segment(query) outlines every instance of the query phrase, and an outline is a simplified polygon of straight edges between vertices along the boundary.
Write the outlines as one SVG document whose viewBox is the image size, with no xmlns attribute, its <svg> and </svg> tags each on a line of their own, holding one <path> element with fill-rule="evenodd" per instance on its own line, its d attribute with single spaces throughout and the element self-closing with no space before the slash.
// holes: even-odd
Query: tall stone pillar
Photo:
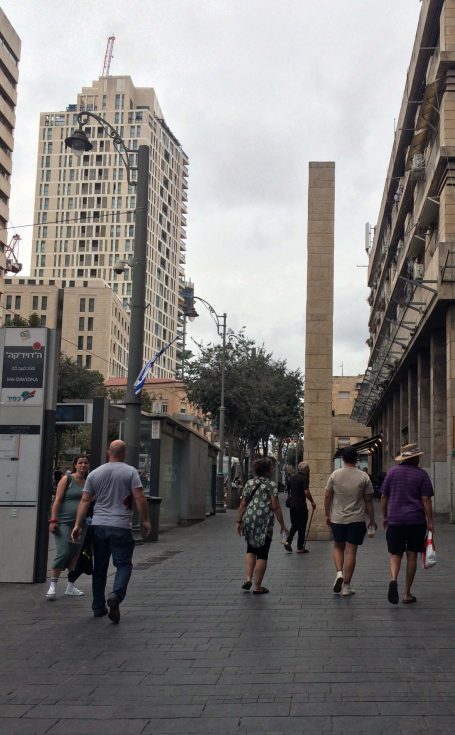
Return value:
<svg viewBox="0 0 455 735">
<path fill-rule="evenodd" d="M 418 353 L 417 372 L 418 400 L 418 430 L 417 439 L 419 447 L 423 454 L 419 465 L 426 470 L 431 477 L 432 473 L 431 466 L 431 434 L 430 411 L 430 358 L 427 350 L 422 350 Z"/>
<path fill-rule="evenodd" d="M 409 416 L 408 393 L 408 375 L 400 384 L 400 443 L 409 443 Z"/>
<path fill-rule="evenodd" d="M 446 368 L 446 338 L 445 331 L 439 330 L 432 333 L 430 339 L 430 408 L 432 477 L 435 495 L 434 504 L 436 512 L 444 513 L 448 512 L 447 499 L 447 405 Z"/>
<path fill-rule="evenodd" d="M 334 245 L 335 164 L 331 162 L 309 162 L 307 269 L 306 340 L 305 363 L 305 410 L 304 455 L 310 466 L 310 487 L 317 504 L 317 509 L 312 525 L 310 539 L 329 539 L 329 530 L 325 522 L 323 496 L 327 479 L 332 470 L 333 447 L 332 442 L 332 388 Z"/>
<path fill-rule="evenodd" d="M 411 365 L 408 370 L 408 425 L 409 441 L 412 443 L 417 443 L 418 439 L 418 398 L 417 375 L 417 365 Z"/>
</svg>

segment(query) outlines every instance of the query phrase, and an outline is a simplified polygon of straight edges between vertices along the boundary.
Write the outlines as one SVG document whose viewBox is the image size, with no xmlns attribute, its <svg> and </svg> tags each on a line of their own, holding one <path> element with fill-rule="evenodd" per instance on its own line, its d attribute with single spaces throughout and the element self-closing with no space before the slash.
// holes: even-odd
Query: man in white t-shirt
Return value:
<svg viewBox="0 0 455 735">
<path fill-rule="evenodd" d="M 94 557 L 94 566 L 92 578 L 93 601 L 92 608 L 95 617 L 101 617 L 107 614 L 114 623 L 120 622 L 120 604 L 125 596 L 132 569 L 132 558 L 134 547 L 134 541 L 131 533 L 133 500 L 139 512 L 145 536 L 150 533 L 151 527 L 149 520 L 147 503 L 137 470 L 125 462 L 126 446 L 122 440 L 115 440 L 109 445 L 109 462 L 92 471 L 87 478 L 78 509 L 75 525 L 72 532 L 73 541 L 77 541 L 81 531 L 81 525 L 86 515 L 91 502 L 95 500 L 92 522 L 92 533 Z M 105 600 L 105 592 L 107 573 L 111 555 L 116 569 L 112 592 Z"/>
<path fill-rule="evenodd" d="M 377 528 L 374 515 L 373 488 L 368 474 L 356 468 L 357 452 L 355 448 L 348 446 L 341 450 L 344 466 L 334 471 L 329 477 L 325 490 L 325 511 L 327 525 L 331 527 L 334 540 L 333 559 L 337 571 L 333 589 L 334 593 L 349 596 L 356 592 L 351 586 L 351 581 L 356 563 L 357 547 L 362 544 L 366 533 L 365 514 L 369 515 L 369 525 L 375 529 Z"/>
</svg>

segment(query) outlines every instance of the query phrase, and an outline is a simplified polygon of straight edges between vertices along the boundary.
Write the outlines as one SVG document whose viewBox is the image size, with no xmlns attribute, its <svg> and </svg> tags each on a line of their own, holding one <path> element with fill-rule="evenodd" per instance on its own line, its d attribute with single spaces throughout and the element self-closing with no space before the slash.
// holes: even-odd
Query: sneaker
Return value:
<svg viewBox="0 0 455 735">
<path fill-rule="evenodd" d="M 47 600 L 52 601 L 54 601 L 56 598 L 56 589 L 52 588 L 49 588 L 48 593 L 47 591 L 46 596 Z"/>
<path fill-rule="evenodd" d="M 284 543 L 284 548 L 288 553 L 292 553 L 292 545 L 290 543 L 286 543 L 285 545 Z"/>
<path fill-rule="evenodd" d="M 72 591 L 67 589 L 64 594 L 66 595 L 73 596 L 83 596 L 84 594 L 85 593 L 76 587 L 73 587 Z"/>
<path fill-rule="evenodd" d="M 339 594 L 341 591 L 343 584 L 343 573 L 339 570 L 336 575 L 336 578 L 333 587 L 333 592 L 337 594 Z"/>
<path fill-rule="evenodd" d="M 354 594 L 355 594 L 355 590 L 352 588 L 350 584 L 343 584 L 341 593 L 343 597 L 344 596 L 350 596 Z"/>
<path fill-rule="evenodd" d="M 120 616 L 119 601 L 115 593 L 111 593 L 107 599 L 107 604 L 109 609 L 108 616 L 113 623 L 118 624 L 120 620 Z"/>
</svg>

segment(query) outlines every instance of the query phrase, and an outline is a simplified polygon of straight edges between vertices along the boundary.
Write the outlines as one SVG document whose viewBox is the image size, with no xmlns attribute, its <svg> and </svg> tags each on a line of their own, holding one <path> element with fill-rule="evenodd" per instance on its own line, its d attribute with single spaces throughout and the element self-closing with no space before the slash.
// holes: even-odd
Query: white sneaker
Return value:
<svg viewBox="0 0 455 735">
<path fill-rule="evenodd" d="M 84 594 L 84 592 L 80 590 L 76 587 L 73 587 L 72 591 L 67 589 L 64 594 L 66 595 L 73 596 L 83 596 Z"/>
<path fill-rule="evenodd" d="M 47 600 L 52 601 L 54 601 L 56 598 L 56 590 L 53 588 L 49 588 L 48 593 L 47 591 L 46 596 Z"/>
<path fill-rule="evenodd" d="M 342 571 L 338 571 L 336 575 L 336 578 L 333 587 L 333 592 L 337 594 L 340 593 L 343 585 L 343 575 Z"/>
<path fill-rule="evenodd" d="M 341 592 L 342 596 L 349 596 L 355 594 L 355 590 L 352 588 L 350 584 L 344 584 Z"/>
</svg>

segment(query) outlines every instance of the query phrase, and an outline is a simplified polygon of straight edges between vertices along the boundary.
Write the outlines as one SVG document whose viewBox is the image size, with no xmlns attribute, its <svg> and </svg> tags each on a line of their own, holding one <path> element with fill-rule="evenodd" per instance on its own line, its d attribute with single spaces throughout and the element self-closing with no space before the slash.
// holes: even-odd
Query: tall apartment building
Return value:
<svg viewBox="0 0 455 735">
<path fill-rule="evenodd" d="M 5 272 L 6 260 L 5 253 L 8 242 L 8 232 L 6 228 L 9 220 L 9 204 L 12 168 L 12 156 L 14 145 L 15 111 L 17 99 L 18 68 L 21 48 L 21 40 L 0 7 L 0 327 L 3 322 L 3 277 Z"/>
<path fill-rule="evenodd" d="M 382 451 L 374 454 L 376 465 L 374 472 L 391 467 L 402 443 L 417 442 L 424 453 L 420 462 L 432 478 L 435 488 L 435 507 L 438 512 L 449 512 L 455 520 L 455 123 L 455 0 L 423 0 L 377 224 L 369 258 L 370 313 L 369 326 L 370 359 L 352 416 L 370 425 L 375 435 L 382 434 Z"/>
<path fill-rule="evenodd" d="M 188 160 L 179 142 L 167 125 L 153 88 L 136 88 L 129 76 L 107 76 L 99 79 L 78 94 L 76 103 L 59 112 L 43 112 L 40 117 L 39 145 L 36 190 L 31 274 L 34 279 L 102 279 L 109 284 L 127 310 L 132 288 L 130 269 L 118 276 L 111 268 L 117 259 L 127 260 L 132 256 L 134 243 L 136 194 L 135 187 L 127 183 L 126 170 L 108 135 L 96 120 L 89 120 L 84 128 L 93 145 L 93 150 L 78 159 L 65 149 L 65 139 L 77 125 L 77 111 L 94 111 L 117 129 L 129 149 L 137 149 L 141 143 L 151 146 L 150 167 L 146 301 L 144 345 L 144 360 L 148 359 L 168 341 L 176 336 L 179 320 L 179 293 L 184 280 Z M 156 377 L 175 377 L 177 348 L 175 343 L 160 359 L 153 372 Z M 134 164 L 134 153 L 129 159 Z"/>
<path fill-rule="evenodd" d="M 127 375 L 130 314 L 123 308 L 122 303 L 106 282 L 97 279 L 65 281 L 62 320 L 61 352 L 73 359 L 79 366 L 100 371 L 107 378 L 121 378 Z M 62 279 L 44 280 L 17 277 L 5 279 L 5 327 L 12 323 L 16 315 L 28 320 L 32 314 L 38 317 L 41 325 L 52 329 L 57 326 L 58 308 L 58 291 L 63 285 Z"/>
</svg>

